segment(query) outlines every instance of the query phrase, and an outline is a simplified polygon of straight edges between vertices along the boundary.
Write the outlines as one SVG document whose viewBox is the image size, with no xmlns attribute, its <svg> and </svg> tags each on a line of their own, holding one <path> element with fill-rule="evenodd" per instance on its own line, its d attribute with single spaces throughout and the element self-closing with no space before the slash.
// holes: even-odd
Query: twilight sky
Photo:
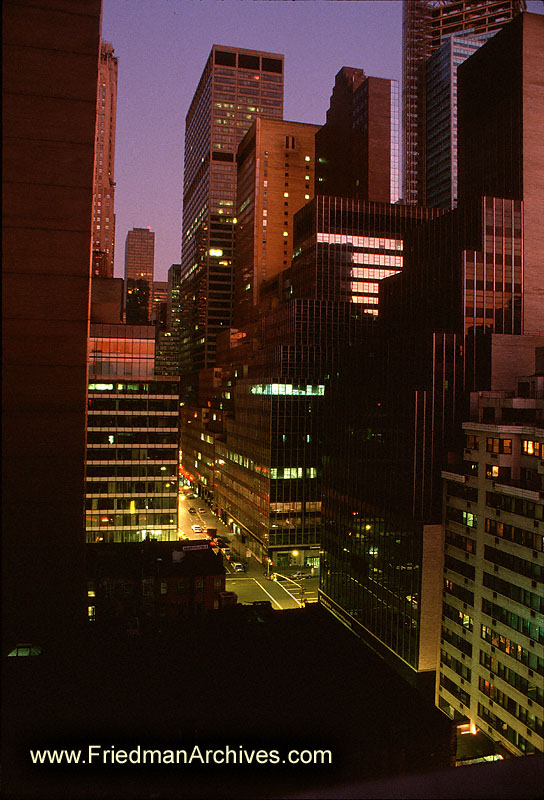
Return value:
<svg viewBox="0 0 544 800">
<path fill-rule="evenodd" d="M 285 54 L 285 119 L 323 125 L 336 72 L 343 66 L 361 67 L 370 75 L 401 80 L 402 22 L 402 0 L 198 0 L 103 0 L 103 39 L 112 43 L 119 60 L 119 75 L 115 175 L 116 183 L 116 276 L 123 276 L 125 236 L 132 227 L 149 227 L 156 232 L 155 279 L 165 280 L 169 266 L 180 261 L 183 155 L 185 116 L 213 43 L 281 53 Z M 543 2 L 528 1 L 529 11 L 543 13 Z"/>
<path fill-rule="evenodd" d="M 183 158 L 185 116 L 213 43 L 281 53 L 285 54 L 285 119 L 323 125 L 336 72 L 343 66 L 362 67 L 368 75 L 401 79 L 401 2 L 360 0 L 235 0 L 103 0 L 103 38 L 113 44 L 119 65 L 115 175 L 116 185 L 116 276 L 123 276 L 125 236 L 132 227 L 149 227 L 156 232 L 155 279 L 165 280 L 168 267 L 180 259 Z"/>
</svg>

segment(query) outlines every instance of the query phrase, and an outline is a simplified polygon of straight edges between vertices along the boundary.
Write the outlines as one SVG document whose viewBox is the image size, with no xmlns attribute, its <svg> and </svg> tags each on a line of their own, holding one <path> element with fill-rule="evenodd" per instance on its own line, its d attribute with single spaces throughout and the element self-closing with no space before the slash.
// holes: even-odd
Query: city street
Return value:
<svg viewBox="0 0 544 800">
<path fill-rule="evenodd" d="M 288 574 L 292 569 L 279 573 L 270 572 L 270 576 L 275 575 L 275 579 L 266 576 L 266 566 L 260 563 L 252 556 L 246 558 L 247 551 L 245 546 L 211 510 L 201 498 L 188 496 L 183 494 L 179 504 L 179 527 L 186 537 L 192 539 L 207 539 L 206 528 L 216 528 L 218 535 L 229 542 L 229 548 L 232 554 L 230 560 L 223 557 L 226 573 L 226 590 L 236 592 L 239 603 L 250 604 L 256 601 L 270 601 L 274 610 L 299 608 L 305 602 L 316 602 L 319 583 L 319 575 L 303 579 L 296 579 Z M 234 562 L 241 562 L 245 568 L 245 572 L 235 572 L 232 566 Z M 202 527 L 202 533 L 195 533 L 191 527 L 196 524 Z M 196 509 L 196 513 L 188 512 L 191 507 Z"/>
</svg>

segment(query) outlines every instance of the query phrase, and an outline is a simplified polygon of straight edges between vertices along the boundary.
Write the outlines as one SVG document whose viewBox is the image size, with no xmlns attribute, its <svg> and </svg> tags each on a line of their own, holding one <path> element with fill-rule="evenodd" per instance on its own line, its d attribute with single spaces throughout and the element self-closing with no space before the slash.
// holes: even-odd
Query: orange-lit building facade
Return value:
<svg viewBox="0 0 544 800">
<path fill-rule="evenodd" d="M 234 325 L 242 325 L 252 320 L 258 311 L 259 289 L 263 282 L 275 276 L 290 265 L 293 249 L 293 214 L 313 197 L 315 160 L 314 151 L 315 134 L 320 129 L 317 125 L 257 118 L 239 145 L 237 157 L 236 248 L 234 275 Z"/>
</svg>

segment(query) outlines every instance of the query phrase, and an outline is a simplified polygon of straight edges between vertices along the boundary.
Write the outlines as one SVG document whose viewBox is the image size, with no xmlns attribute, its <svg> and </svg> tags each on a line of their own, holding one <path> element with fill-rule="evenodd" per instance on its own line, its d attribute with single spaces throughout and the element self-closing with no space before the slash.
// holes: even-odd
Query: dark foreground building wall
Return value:
<svg viewBox="0 0 544 800">
<path fill-rule="evenodd" d="M 3 595 L 5 647 L 24 641 L 41 645 L 65 640 L 85 614 L 84 571 L 84 485 L 86 402 L 86 369 L 90 271 L 93 168 L 101 2 L 97 0 L 35 0 L 31 3 L 9 1 L 3 4 L 3 428 Z"/>
</svg>

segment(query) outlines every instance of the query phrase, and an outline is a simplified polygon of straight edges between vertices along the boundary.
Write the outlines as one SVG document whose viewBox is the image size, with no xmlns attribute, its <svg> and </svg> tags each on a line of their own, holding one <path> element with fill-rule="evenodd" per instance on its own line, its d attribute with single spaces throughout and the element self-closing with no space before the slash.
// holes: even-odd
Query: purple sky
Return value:
<svg viewBox="0 0 544 800">
<path fill-rule="evenodd" d="M 155 273 L 157 280 L 165 280 L 169 266 L 180 260 L 184 127 L 186 113 L 213 43 L 283 53 L 285 57 L 285 118 L 295 121 L 323 124 L 336 72 L 343 66 L 362 67 L 368 75 L 401 80 L 401 39 L 402 5 L 400 0 L 208 0 L 103 0 L 103 38 L 113 44 L 119 60 L 119 74 L 115 176 L 116 182 L 116 275 L 123 276 L 125 235 L 133 227 L 150 227 L 156 232 Z M 543 2 L 528 2 L 529 10 L 543 13 Z"/>
<path fill-rule="evenodd" d="M 155 268 L 156 279 L 165 280 L 168 267 L 180 259 L 184 129 L 185 116 L 213 43 L 277 52 L 285 54 L 285 119 L 318 124 L 324 123 L 336 72 L 343 66 L 362 67 L 368 75 L 401 79 L 401 1 L 284 0 L 103 0 L 103 38 L 113 44 L 119 60 L 119 74 L 115 173 L 116 187 L 116 275 L 123 276 L 125 235 L 133 227 L 151 227 L 156 233 Z"/>
</svg>

